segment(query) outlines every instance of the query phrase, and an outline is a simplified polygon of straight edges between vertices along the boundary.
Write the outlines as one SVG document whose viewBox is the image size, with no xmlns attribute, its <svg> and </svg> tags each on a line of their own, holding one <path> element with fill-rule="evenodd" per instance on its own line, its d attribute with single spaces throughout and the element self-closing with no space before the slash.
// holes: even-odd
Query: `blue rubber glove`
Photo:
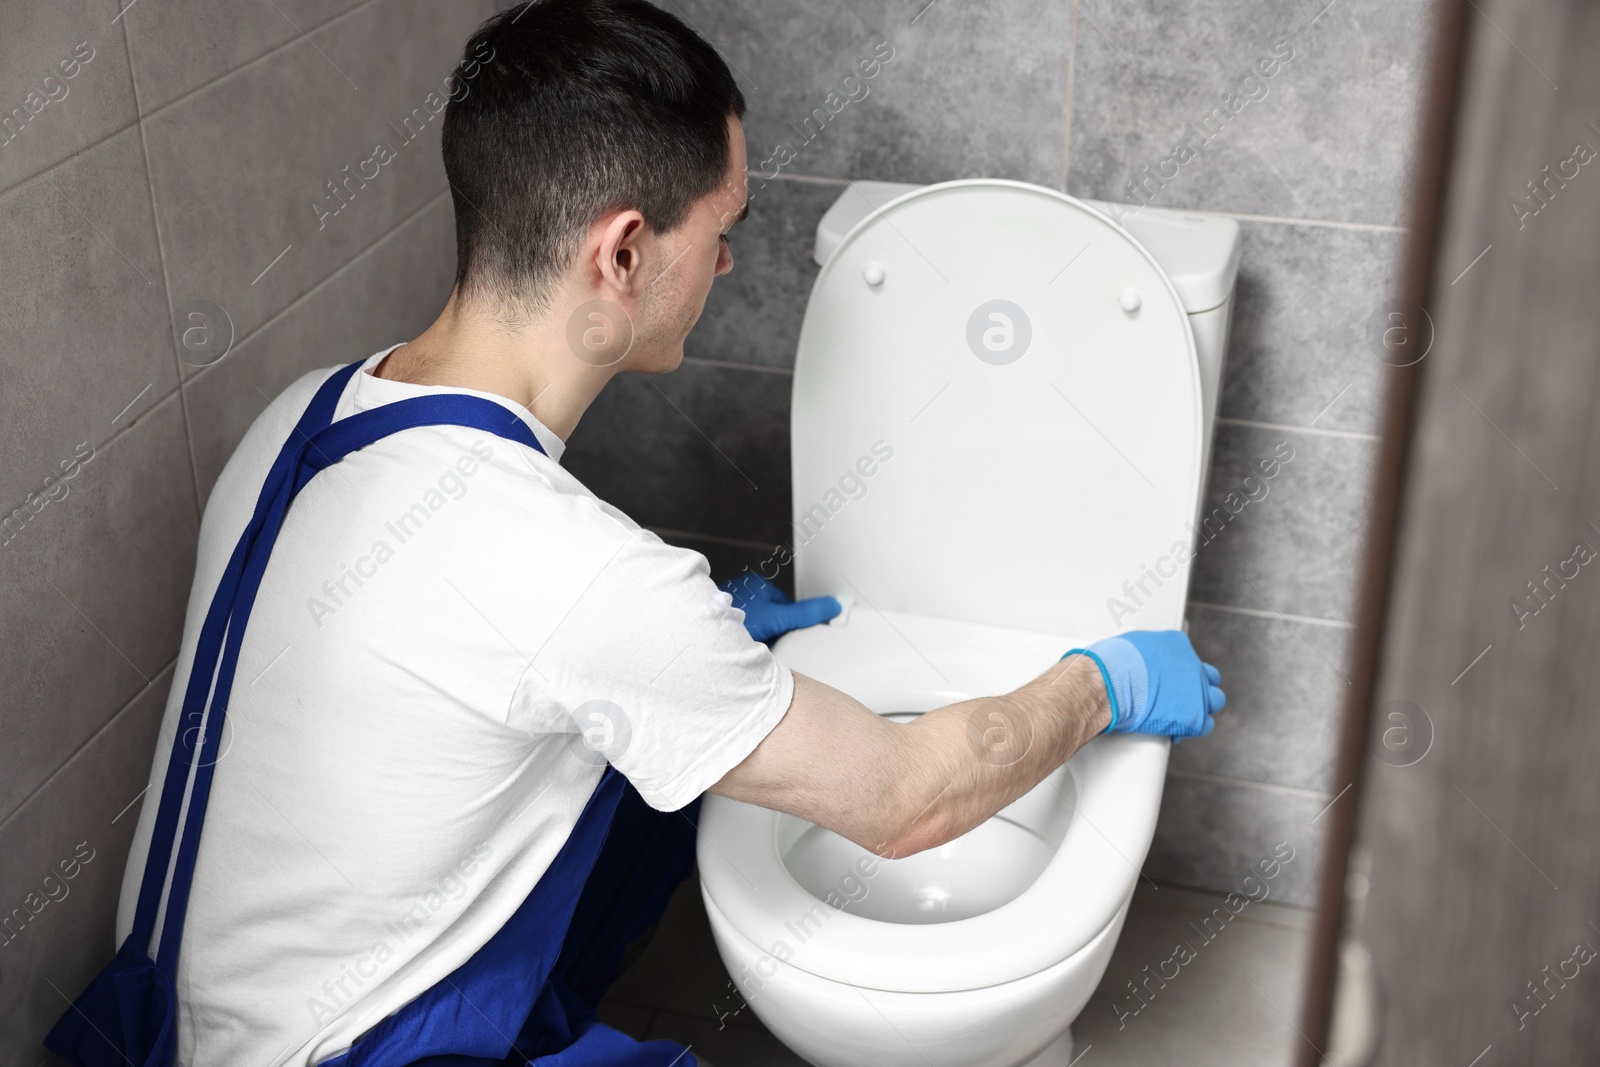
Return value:
<svg viewBox="0 0 1600 1067">
<path fill-rule="evenodd" d="M 793 602 L 775 585 L 760 575 L 747 571 L 737 578 L 723 582 L 717 587 L 732 597 L 733 605 L 744 612 L 746 629 L 755 640 L 770 644 L 787 632 L 825 622 L 837 616 L 842 610 L 838 600 L 831 596 L 815 597 Z"/>
<path fill-rule="evenodd" d="M 1112 721 L 1105 732 L 1138 732 L 1180 739 L 1207 735 L 1214 727 L 1212 716 L 1224 706 L 1227 698 L 1220 687 L 1220 673 L 1216 667 L 1200 660 L 1183 631 L 1132 631 L 1094 643 L 1087 649 L 1072 649 L 1064 657 L 1085 653 L 1098 664 L 1111 702 Z"/>
</svg>

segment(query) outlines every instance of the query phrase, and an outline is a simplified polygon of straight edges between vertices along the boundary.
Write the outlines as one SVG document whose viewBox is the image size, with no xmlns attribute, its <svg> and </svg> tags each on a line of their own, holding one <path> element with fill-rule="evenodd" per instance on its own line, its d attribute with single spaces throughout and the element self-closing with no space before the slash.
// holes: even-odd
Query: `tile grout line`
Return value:
<svg viewBox="0 0 1600 1067">
<path fill-rule="evenodd" d="M 1403 234 L 1407 232 L 1405 226 L 1392 224 L 1353 222 L 1355 221 L 1294 218 L 1283 216 L 1264 216 L 1250 213 L 1236 212 L 1216 212 L 1239 220 L 1292 226 L 1297 225 L 1316 226 L 1366 232 L 1390 233 Z"/>
<path fill-rule="evenodd" d="M 246 340 L 250 340 L 316 293 L 424 212 L 436 201 L 447 193 L 447 189 L 435 195 L 421 207 L 404 218 L 369 245 L 355 253 L 353 258 L 336 268 L 330 274 L 314 283 L 312 287 L 291 302 L 243 339 L 237 340 L 231 353 L 242 347 Z M 180 378 L 174 389 L 155 398 L 145 410 L 97 444 L 95 448 L 109 448 L 173 398 L 178 397 L 184 413 L 186 438 L 189 437 L 186 404 L 182 394 L 185 387 L 201 378 L 206 372 L 226 361 L 225 359 L 201 368 L 186 379 Z M 197 507 L 203 518 L 203 509 L 197 495 Z M 191 447 L 191 463 L 196 462 Z M 197 470 L 196 485 L 198 491 Z"/>
<path fill-rule="evenodd" d="M 1224 416 L 1216 416 L 1216 423 L 1253 428 L 1288 431 L 1315 436 L 1361 440 L 1375 442 L 1380 439 L 1378 435 L 1361 431 L 1352 431 L 1293 424 L 1244 419 Z"/>
<path fill-rule="evenodd" d="M 236 338 L 228 354 L 232 355 L 317 293 L 431 208 L 449 193 L 447 186 L 431 196 L 418 207 L 402 218 L 367 245 L 356 251 L 351 258 L 340 264 L 326 275 L 312 282 L 307 289 L 293 297 L 288 303 L 246 334 Z M 201 367 L 181 382 L 184 387 L 201 379 L 214 368 L 229 361 L 226 356 L 213 363 Z"/>
<path fill-rule="evenodd" d="M 731 360 L 723 360 L 710 357 L 690 356 L 685 355 L 683 362 L 706 366 L 719 367 L 774 374 L 782 376 L 793 376 L 793 368 Z"/>
<path fill-rule="evenodd" d="M 249 66 L 256 64 L 297 42 L 300 38 L 293 38 L 250 60 L 239 66 L 225 72 L 144 115 L 140 114 L 137 99 L 135 99 L 135 114 L 132 120 L 109 131 L 104 135 L 30 174 L 26 174 L 10 184 L 0 188 L 0 198 L 66 165 L 132 129 L 143 121 L 199 93 Z M 382 0 L 364 0 L 359 5 L 328 20 L 307 31 L 309 35 Z M 126 32 L 126 20 L 124 20 L 123 37 L 131 77 L 133 73 L 133 49 Z"/>
<path fill-rule="evenodd" d="M 1310 226 L 1368 232 L 1405 233 L 1406 227 L 1394 224 L 1357 222 L 1345 220 L 1268 216 L 1209 208 L 1180 205 L 1166 206 L 1151 204 L 1151 208 L 1164 211 L 1199 213 L 1232 218 L 1237 220 L 1293 226 Z M 836 185 L 843 185 L 859 180 L 882 180 L 878 179 L 861 179 L 782 172 L 764 179 L 771 181 L 792 181 Z M 1107 199 L 1103 197 L 1088 196 L 1079 198 L 1094 199 Z M 913 181 L 906 184 L 932 184 L 934 183 Z"/>
<path fill-rule="evenodd" d="M 1209 773 L 1183 770 L 1169 767 L 1167 773 L 1168 777 L 1177 777 L 1228 785 L 1253 787 L 1271 791 L 1284 793 L 1303 798 L 1324 801 L 1329 800 L 1329 794 L 1322 792 L 1303 788 Z"/>
<path fill-rule="evenodd" d="M 147 409 L 127 424 L 94 446 L 96 456 L 100 449 L 108 449 L 120 442 L 120 440 L 177 395 L 177 388 L 154 399 Z M 26 497 L 14 507 L 0 514 L 8 514 L 26 505 Z"/>
<path fill-rule="evenodd" d="M 354 6 L 329 18 L 323 22 L 303 30 L 290 23 L 296 34 L 265 52 L 247 60 L 203 84 L 185 92 L 169 101 L 140 116 L 141 120 L 148 120 L 206 90 L 211 88 L 232 77 L 275 56 L 279 53 L 303 42 L 308 42 L 311 36 L 370 7 L 385 2 L 385 0 L 363 0 Z"/>
<path fill-rule="evenodd" d="M 1342 620 L 1284 613 L 1224 604 L 1189 599 L 1188 605 L 1217 611 L 1235 613 L 1274 620 L 1280 620 L 1352 630 L 1356 627 L 1354 623 Z"/>
<path fill-rule="evenodd" d="M 0 199 L 70 164 L 79 157 L 121 135 L 137 129 L 141 156 L 147 179 L 147 194 L 163 277 L 164 299 L 167 309 L 164 329 L 176 363 L 180 363 L 172 330 L 172 293 L 155 197 L 143 122 L 148 116 L 141 116 L 81 149 L 0 191 Z M 125 425 L 97 443 L 98 448 L 109 447 L 174 396 L 178 396 L 194 491 L 197 516 L 203 518 L 203 496 L 200 492 L 198 467 L 184 386 L 201 378 L 215 363 L 198 370 L 186 379 L 180 364 L 174 389 L 153 399 L 148 407 Z M 441 190 L 326 275 L 317 280 L 249 334 L 235 339 L 234 348 L 238 348 L 303 302 L 428 209 L 449 192 L 447 188 Z M 137 83 L 131 46 L 125 24 L 122 32 L 136 114 L 139 109 Z M 320 29 L 381 0 L 366 0 L 361 4 L 315 28 Z M 286 43 L 250 63 L 267 58 L 292 42 Z M 223 75 L 193 91 L 198 92 L 227 76 Z"/>
<path fill-rule="evenodd" d="M 850 184 L 853 179 L 797 174 L 780 171 L 777 175 L 768 176 L 746 166 L 746 176 L 755 176 L 764 181 L 793 181 L 804 184 L 812 184 L 836 186 L 842 186 Z"/>
<path fill-rule="evenodd" d="M 184 369 L 174 332 L 174 309 L 170 275 L 154 192 L 144 120 L 140 116 L 135 122 L 146 183 L 147 201 L 155 237 L 163 283 L 162 301 L 166 310 L 164 331 L 173 356 L 175 387 L 178 398 L 186 452 L 190 466 L 191 485 L 197 525 L 203 520 L 199 479 L 191 422 L 187 408 L 187 399 L 182 389 Z M 123 20 L 122 27 L 136 116 L 142 114 L 133 50 L 128 34 L 129 20 Z"/>
<path fill-rule="evenodd" d="M 1408 231 L 1401 225 L 1318 219 L 1263 216 L 1249 213 L 1222 211 L 1205 208 L 1171 207 L 1158 210 L 1185 211 L 1224 216 L 1239 220 L 1278 225 L 1301 225 L 1369 232 L 1404 234 Z M 25 176 L 10 185 L 0 189 L 0 198 L 54 171 L 135 127 L 143 119 L 137 119 L 111 131 L 104 136 L 30 175 Z M 871 180 L 780 172 L 772 176 L 761 176 L 768 181 L 790 181 L 805 184 L 844 186 L 856 180 Z M 185 98 L 210 87 L 234 72 L 230 72 L 187 94 Z M 176 100 L 142 117 L 148 119 L 180 101 Z M 367 0 L 363 7 L 383 0 Z M 250 62 L 268 58 L 264 56 Z"/>
<path fill-rule="evenodd" d="M 1233 914 L 1234 920 L 1263 929 L 1309 935 L 1311 927 L 1308 920 L 1297 915 L 1254 914 L 1248 910 Z M 1200 901 L 1192 899 L 1178 903 L 1156 896 L 1144 896 L 1144 906 L 1156 908 L 1170 916 L 1203 916 L 1212 914 L 1212 909 L 1204 907 Z M 1214 902 L 1212 908 L 1224 905 L 1226 897 L 1238 890 L 1214 890 L 1171 881 L 1163 881 L 1155 883 L 1160 889 L 1210 898 Z M 1315 909 L 1274 899 L 1268 896 L 1255 903 L 1274 909 L 1284 909 L 1309 915 Z"/>
<path fill-rule="evenodd" d="M 161 677 L 174 668 L 179 656 L 175 654 L 153 673 L 149 682 L 143 685 L 69 755 L 41 782 L 9 812 L 0 818 L 0 835 L 4 834 L 10 823 L 75 760 L 106 732 L 140 699 L 150 690 L 160 683 Z"/>
<path fill-rule="evenodd" d="M 134 128 L 139 123 L 136 119 L 111 131 L 105 135 L 31 174 L 21 178 L 10 185 L 0 189 L 0 198 L 4 198 L 30 184 L 71 163 L 81 157 Z"/>
</svg>

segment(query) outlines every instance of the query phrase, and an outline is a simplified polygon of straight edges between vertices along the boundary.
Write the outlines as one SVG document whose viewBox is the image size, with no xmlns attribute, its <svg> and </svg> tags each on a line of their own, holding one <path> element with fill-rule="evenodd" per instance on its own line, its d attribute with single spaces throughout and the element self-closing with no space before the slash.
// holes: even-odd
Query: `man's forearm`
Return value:
<svg viewBox="0 0 1600 1067">
<path fill-rule="evenodd" d="M 873 850 L 887 857 L 904 857 L 944 843 L 968 832 L 1038 784 L 1111 722 L 1109 702 L 1097 667 L 1087 656 L 1077 656 L 1054 665 L 1038 678 L 1012 693 L 960 702 L 925 714 L 905 726 L 909 766 L 895 795 L 894 811 L 886 821 L 884 843 Z"/>
<path fill-rule="evenodd" d="M 786 812 L 831 830 L 884 857 L 903 857 L 943 844 L 972 829 L 1033 788 L 1110 723 L 1110 701 L 1099 663 L 1088 655 L 1074 655 L 1010 694 L 966 701 L 929 712 L 906 724 L 882 718 L 847 694 L 794 671 L 794 692 L 786 714 L 753 751 L 710 789 L 724 796 Z M 1180 631 L 1135 631 L 1101 643 L 1098 655 L 1117 694 L 1118 732 L 1141 732 L 1173 737 L 1198 737 L 1212 729 L 1212 716 L 1225 702 L 1217 669 L 1201 661 Z"/>
</svg>

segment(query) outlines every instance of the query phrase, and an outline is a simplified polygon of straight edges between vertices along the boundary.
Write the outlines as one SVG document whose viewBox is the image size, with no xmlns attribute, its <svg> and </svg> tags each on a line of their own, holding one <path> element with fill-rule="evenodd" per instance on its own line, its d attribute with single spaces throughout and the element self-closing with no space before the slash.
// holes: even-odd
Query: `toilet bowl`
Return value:
<svg viewBox="0 0 1600 1067">
<path fill-rule="evenodd" d="M 792 414 L 795 592 L 837 595 L 848 609 L 830 624 L 786 634 L 774 651 L 789 668 L 845 691 L 877 713 L 902 720 L 971 697 L 1008 691 L 1035 676 L 1068 649 L 1123 630 L 1180 627 L 1238 258 L 1238 224 L 1221 217 L 1092 204 L 1024 183 L 977 179 L 925 187 L 855 182 L 818 225 L 818 274 L 797 351 Z M 906 859 L 888 860 L 795 817 L 708 794 L 701 809 L 698 851 L 702 893 L 718 949 L 745 1003 L 780 1040 L 818 1067 L 1051 1067 L 1072 1061 L 1070 1026 L 1105 972 L 1155 829 L 1170 742 L 1158 737 L 1117 735 L 1097 737 L 1023 797 L 960 838 Z"/>
</svg>

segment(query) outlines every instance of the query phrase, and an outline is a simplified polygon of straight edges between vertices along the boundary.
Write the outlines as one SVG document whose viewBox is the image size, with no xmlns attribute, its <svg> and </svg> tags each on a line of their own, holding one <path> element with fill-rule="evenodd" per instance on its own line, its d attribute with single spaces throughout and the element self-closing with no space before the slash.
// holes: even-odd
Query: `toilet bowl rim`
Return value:
<svg viewBox="0 0 1600 1067">
<path fill-rule="evenodd" d="M 852 981 L 819 974 L 793 963 L 780 963 L 781 967 L 806 975 L 808 979 L 890 995 L 956 995 L 997 989 L 1029 981 L 1046 972 L 1073 964 L 1092 957 L 1094 953 L 1113 947 L 1104 945 L 1103 940 L 1109 933 L 1120 938 L 1120 928 L 1130 910 L 1134 895 L 1131 889 L 1108 919 L 1085 944 L 1065 956 L 1038 969 L 1016 974 L 992 983 L 966 985 L 959 988 L 933 991 L 892 988 L 866 985 L 859 981 Z M 762 951 L 725 916 L 702 884 L 702 897 L 713 932 L 733 937 L 753 951 Z"/>
<path fill-rule="evenodd" d="M 1163 738 L 1122 735 L 1097 738 L 1069 764 L 1078 786 L 1077 809 L 1065 837 L 1043 873 L 1012 900 L 978 916 L 937 924 L 902 924 L 830 909 L 797 882 L 777 850 L 778 813 L 709 795 L 702 810 L 699 849 L 702 889 L 734 930 L 775 957 L 818 976 L 852 984 L 911 992 L 941 992 L 999 984 L 1045 968 L 1088 945 L 1131 893 L 1154 832 L 1169 746 Z M 817 908 L 827 909 L 806 940 L 799 943 L 795 923 L 817 915 Z"/>
</svg>

